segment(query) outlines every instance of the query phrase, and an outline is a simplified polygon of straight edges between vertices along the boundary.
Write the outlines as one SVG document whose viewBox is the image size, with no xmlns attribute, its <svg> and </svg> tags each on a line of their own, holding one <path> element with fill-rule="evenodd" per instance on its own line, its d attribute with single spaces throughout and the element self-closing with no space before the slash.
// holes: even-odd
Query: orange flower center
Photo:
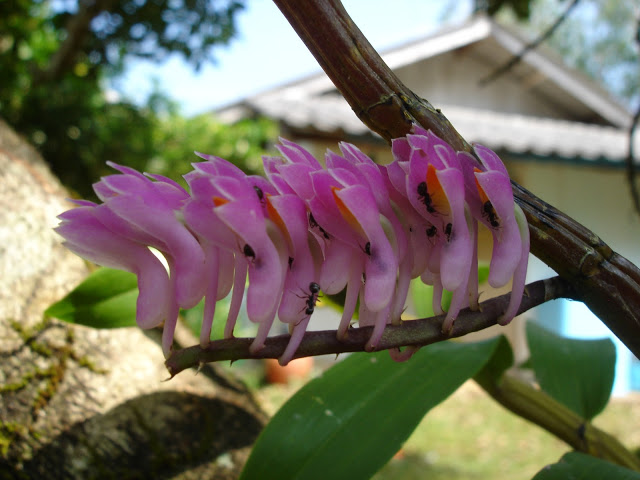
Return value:
<svg viewBox="0 0 640 480">
<path fill-rule="evenodd" d="M 489 199 L 486 193 L 483 188 L 478 181 L 478 177 L 474 175 L 476 186 L 478 190 L 481 202 L 484 206 Z M 474 167 L 474 173 L 482 173 L 482 171 L 476 167 Z"/>
<path fill-rule="evenodd" d="M 427 190 L 425 193 L 425 197 L 424 201 L 429 203 L 437 213 L 448 215 L 450 212 L 450 206 L 446 195 L 437 175 L 437 171 L 433 164 L 429 164 L 426 175 L 426 180 Z"/>
<path fill-rule="evenodd" d="M 353 229 L 359 233 L 364 236 L 364 233 L 357 219 L 350 210 L 339 197 L 337 193 L 342 189 L 333 185 L 331 188 L 334 200 L 342 216 Z"/>
<path fill-rule="evenodd" d="M 229 200 L 221 197 L 215 196 L 213 196 L 212 199 L 215 208 L 216 207 L 217 207 L 225 204 L 229 202 Z"/>
</svg>

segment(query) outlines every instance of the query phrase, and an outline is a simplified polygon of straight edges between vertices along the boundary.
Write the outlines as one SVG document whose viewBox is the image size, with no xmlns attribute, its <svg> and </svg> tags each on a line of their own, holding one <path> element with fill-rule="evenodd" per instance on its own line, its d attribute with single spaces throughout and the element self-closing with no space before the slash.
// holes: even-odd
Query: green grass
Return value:
<svg viewBox="0 0 640 480">
<path fill-rule="evenodd" d="M 374 480 L 390 480 L 400 478 L 404 480 L 513 479 L 529 480 L 547 464 L 556 462 L 570 447 L 538 427 L 509 412 L 492 400 L 474 382 L 468 382 L 444 402 L 429 412 L 407 441 L 399 454 L 374 476 Z M 613 400 L 601 415 L 594 420 L 595 425 L 616 436 L 623 444 L 632 449 L 640 447 L 640 431 L 637 427 L 640 416 L 640 397 Z M 269 413 L 273 414 L 302 383 L 296 383 L 288 387 L 267 386 L 258 392 L 259 399 Z"/>
<path fill-rule="evenodd" d="M 381 480 L 401 477 L 405 480 L 430 478 L 437 479 L 494 479 L 498 478 L 529 479 L 546 464 L 555 462 L 569 448 L 556 438 L 507 411 L 497 404 L 472 383 L 468 383 L 451 397 L 430 412 L 423 420 L 406 443 L 403 450 L 404 458 L 394 458 L 373 478 Z"/>
</svg>

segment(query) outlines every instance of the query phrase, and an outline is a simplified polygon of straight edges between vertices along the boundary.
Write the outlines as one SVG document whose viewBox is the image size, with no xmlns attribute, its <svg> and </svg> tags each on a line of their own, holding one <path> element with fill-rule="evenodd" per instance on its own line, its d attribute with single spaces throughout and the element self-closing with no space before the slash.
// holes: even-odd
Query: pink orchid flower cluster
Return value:
<svg viewBox="0 0 640 480">
<path fill-rule="evenodd" d="M 521 209 L 514 203 L 509 176 L 498 156 L 486 147 L 474 147 L 482 166 L 468 153 L 458 152 L 431 132 L 415 127 L 411 135 L 392 141 L 393 163 L 379 166 L 352 144 L 340 143 L 341 155 L 327 151 L 325 168 L 309 152 L 291 141 L 281 140 L 280 157 L 263 157 L 265 177 L 249 176 L 223 158 L 198 154 L 204 161 L 193 164 L 194 170 L 184 176 L 191 192 L 170 179 L 110 163 L 120 173 L 104 177 L 93 187 L 102 204 L 76 200 L 77 207 L 60 215 L 61 223 L 56 229 L 70 250 L 97 264 L 133 272 L 138 277 L 137 324 L 146 329 L 164 324 L 162 345 L 166 356 L 170 353 L 179 309 L 193 307 L 205 298 L 200 343 L 204 347 L 209 344 L 216 303 L 233 291 L 224 336 L 231 338 L 246 287 L 247 317 L 259 326 L 250 350 L 256 354 L 264 345 L 275 318 L 289 325 L 291 339 L 280 361 L 283 365 L 292 359 L 305 332 L 321 291 L 329 295 L 345 291 L 344 311 L 336 335 L 344 340 L 357 307 L 360 326 L 374 326 L 366 348 L 375 349 L 387 324 L 400 324 L 411 279 L 417 278 L 434 287 L 433 311 L 444 314 L 441 304 L 443 288 L 453 293 L 442 331 L 451 331 L 455 319 L 463 307 L 478 308 L 478 270 L 477 247 L 478 223 L 484 224 L 493 234 L 493 250 L 488 281 L 492 287 L 502 287 L 513 281 L 511 301 L 498 323 L 506 324 L 516 315 L 523 293 L 529 249 L 529 230 Z M 164 255 L 168 269 L 150 247 Z"/>
</svg>

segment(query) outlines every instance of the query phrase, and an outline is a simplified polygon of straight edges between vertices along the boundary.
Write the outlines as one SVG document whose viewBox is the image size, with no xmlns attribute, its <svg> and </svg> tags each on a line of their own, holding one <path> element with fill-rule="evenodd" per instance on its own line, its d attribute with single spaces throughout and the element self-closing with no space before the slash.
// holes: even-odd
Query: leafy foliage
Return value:
<svg viewBox="0 0 640 480">
<path fill-rule="evenodd" d="M 640 101 L 640 93 L 638 44 L 637 7 L 634 2 L 614 0 L 582 0 L 549 39 L 548 44 L 554 49 L 559 52 L 567 64 L 584 72 L 605 87 L 620 99 L 632 105 Z M 565 9 L 565 3 L 552 0 L 531 0 L 531 9 L 530 22 L 520 25 L 525 29 L 530 31 L 535 35 L 545 30 Z"/>
<path fill-rule="evenodd" d="M 525 20 L 529 18 L 531 11 L 530 12 L 531 4 L 531 0 L 475 0 L 475 9 L 485 11 L 491 16 L 495 15 L 502 10 L 508 8 L 521 20 Z"/>
<path fill-rule="evenodd" d="M 594 457 L 578 452 L 569 452 L 562 457 L 558 463 L 546 467 L 535 476 L 532 480 L 565 480 L 567 479 L 578 480 L 605 479 L 610 480 L 640 480 L 640 473 L 624 468 Z"/>
<path fill-rule="evenodd" d="M 245 119 L 232 125 L 228 125 L 216 122 L 210 115 L 206 114 L 187 119 L 173 112 L 162 120 L 154 131 L 153 139 L 155 154 L 147 167 L 154 172 L 176 179 L 180 178 L 183 173 L 191 170 L 190 164 L 202 160 L 194 155 L 194 151 L 211 154 L 222 157 L 237 165 L 248 173 L 260 173 L 262 168 L 261 157 L 278 136 L 278 128 L 276 123 L 265 118 Z"/>
<path fill-rule="evenodd" d="M 260 436 L 241 476 L 242 480 L 269 478 L 305 479 L 320 478 L 345 479 L 368 478 L 392 457 L 427 412 L 446 398 L 485 364 L 503 338 L 498 338 L 486 342 L 469 344 L 449 342 L 429 346 L 416 353 L 408 363 L 394 363 L 386 351 L 373 354 L 355 354 L 334 366 L 320 377 L 310 382 L 282 407 Z"/>
<path fill-rule="evenodd" d="M 112 328 L 136 326 L 136 300 L 138 296 L 137 280 L 134 274 L 122 271 L 105 268 L 100 268 L 95 271 L 71 292 L 61 300 L 52 305 L 44 312 L 45 316 L 54 317 L 72 323 L 98 328 Z"/>
<path fill-rule="evenodd" d="M 159 155 L 157 128 L 164 128 L 162 114 L 169 102 L 167 98 L 157 93 L 151 96 L 146 107 L 139 108 L 126 101 L 109 101 L 101 87 L 105 76 L 119 73 L 124 55 L 137 55 L 159 61 L 174 52 L 180 53 L 196 67 L 212 58 L 212 48 L 229 42 L 235 32 L 235 16 L 244 7 L 241 0 L 177 0 L 165 2 L 129 0 L 121 3 L 110 0 L 58 2 L 54 6 L 48 1 L 18 0 L 14 2 L 3 2 L 0 18 L 0 68 L 2 75 L 0 86 L 0 111 L 9 124 L 35 144 L 62 182 L 85 197 L 92 197 L 91 183 L 108 172 L 104 162 L 110 159 L 145 171 L 149 160 Z M 199 123 L 202 127 L 207 123 L 201 119 Z"/>
<path fill-rule="evenodd" d="M 590 420 L 604 409 L 609 399 L 614 379 L 616 356 L 615 346 L 610 339 L 590 340 L 569 339 L 558 336 L 531 322 L 527 322 L 527 335 L 531 356 L 530 362 L 541 388 L 554 398 L 577 413 L 583 418 Z"/>
<path fill-rule="evenodd" d="M 94 2 L 79 2 L 77 11 L 68 10 L 57 13 L 52 19 L 55 24 L 61 26 L 82 23 L 90 32 L 81 52 L 94 64 L 108 64 L 112 66 L 120 66 L 123 55 L 134 55 L 161 62 L 170 54 L 176 52 L 180 53 L 197 68 L 204 62 L 214 60 L 211 47 L 227 44 L 235 33 L 235 15 L 245 7 L 241 0 L 172 0 L 168 2 L 129 0 L 124 1 L 98 0 Z"/>
</svg>

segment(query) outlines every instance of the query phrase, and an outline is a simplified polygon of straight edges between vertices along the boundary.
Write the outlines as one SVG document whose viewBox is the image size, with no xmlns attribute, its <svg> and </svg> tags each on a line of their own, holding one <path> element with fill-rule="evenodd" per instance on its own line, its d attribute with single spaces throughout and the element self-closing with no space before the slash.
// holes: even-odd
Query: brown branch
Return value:
<svg viewBox="0 0 640 480">
<path fill-rule="evenodd" d="M 534 50 L 551 36 L 555 31 L 566 19 L 574 7 L 578 4 L 580 0 L 573 0 L 563 13 L 560 15 L 550 27 L 533 41 L 524 46 L 520 52 L 505 63 L 483 78 L 478 81 L 480 86 L 484 86 L 498 78 L 510 70 L 521 61 L 528 52 Z"/>
<path fill-rule="evenodd" d="M 445 117 L 426 100 L 419 98 L 398 79 L 383 61 L 350 18 L 338 0 L 310 0 L 303 2 L 292 0 L 273 0 L 280 9 L 363 123 L 387 140 L 406 135 L 414 122 L 431 130 L 458 150 L 472 151 L 471 146 L 459 134 Z M 630 349 L 636 356 L 640 357 L 640 270 L 630 262 L 613 252 L 597 235 L 515 183 L 513 187 L 516 200 L 524 210 L 531 228 L 532 252 L 562 276 L 574 284 L 580 298 Z"/>
<path fill-rule="evenodd" d="M 505 310 L 509 302 L 510 294 L 506 294 L 481 303 L 479 311 L 462 310 L 457 318 L 451 336 L 441 332 L 444 315 L 418 320 L 403 321 L 401 325 L 387 327 L 378 345 L 378 350 L 382 350 L 408 346 L 423 346 L 461 336 L 496 325 L 496 320 Z M 214 341 L 205 349 L 197 345 L 174 351 L 165 363 L 172 377 L 186 369 L 215 361 L 247 359 L 277 358 L 282 355 L 290 339 L 289 334 L 268 338 L 265 347 L 256 354 L 250 354 L 249 349 L 253 338 L 236 338 Z M 363 327 L 349 330 L 347 339 L 343 341 L 338 340 L 336 331 L 321 331 L 307 332 L 295 354 L 295 358 L 328 354 L 365 351 L 365 346 L 371 334 L 373 327 Z M 549 278 L 528 284 L 519 310 L 520 314 L 547 301 L 559 298 L 574 298 L 575 294 L 571 285 L 560 277 Z"/>
</svg>

